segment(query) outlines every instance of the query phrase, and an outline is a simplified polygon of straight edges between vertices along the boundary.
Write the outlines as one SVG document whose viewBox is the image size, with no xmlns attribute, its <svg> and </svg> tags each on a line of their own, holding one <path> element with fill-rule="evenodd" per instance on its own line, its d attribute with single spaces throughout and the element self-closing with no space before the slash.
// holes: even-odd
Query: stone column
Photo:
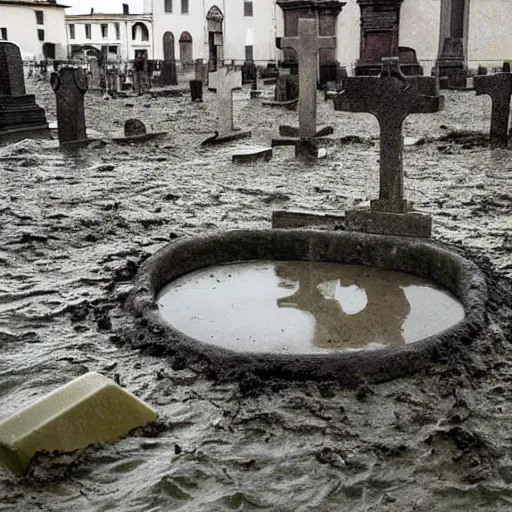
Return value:
<svg viewBox="0 0 512 512">
<path fill-rule="evenodd" d="M 86 139 L 85 111 L 84 110 L 84 95 L 88 88 L 86 77 L 81 68 L 67 67 L 62 67 L 58 73 L 52 73 L 51 80 L 52 87 L 56 95 L 57 111 L 59 144 Z"/>
</svg>

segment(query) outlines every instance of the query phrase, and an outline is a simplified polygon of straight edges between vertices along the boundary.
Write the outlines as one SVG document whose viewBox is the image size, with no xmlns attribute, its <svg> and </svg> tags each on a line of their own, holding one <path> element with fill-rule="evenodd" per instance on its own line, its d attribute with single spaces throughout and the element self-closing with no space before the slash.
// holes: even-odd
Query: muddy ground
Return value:
<svg viewBox="0 0 512 512">
<path fill-rule="evenodd" d="M 197 369 L 143 354 L 115 342 L 119 331 L 129 321 L 121 306 L 139 262 L 173 239 L 240 227 L 269 227 L 273 208 L 339 210 L 368 203 L 378 190 L 378 126 L 371 116 L 340 113 L 319 98 L 319 121 L 335 125 L 335 137 L 359 135 L 359 143 L 331 142 L 326 158 L 307 165 L 295 160 L 291 148 L 276 149 L 272 162 L 236 166 L 229 161 L 233 148 L 249 144 L 267 145 L 281 124 L 295 124 L 297 113 L 263 107 L 245 91 L 235 94 L 236 124 L 253 130 L 253 140 L 203 150 L 198 144 L 215 130 L 214 94 L 207 93 L 203 104 L 191 104 L 187 97 L 152 99 L 148 97 L 108 100 L 89 92 L 86 97 L 87 127 L 104 134 L 120 131 L 126 117 L 139 117 L 155 130 L 168 130 L 168 136 L 161 141 L 129 146 L 97 144 L 76 154 L 60 152 L 56 141 L 27 141 L 0 147 L 0 418 L 7 416 L 52 389 L 91 369 L 120 380 L 121 384 L 157 409 L 161 419 L 160 430 L 127 438 L 114 445 L 90 450 L 58 477 L 38 463 L 26 478 L 18 479 L 0 469 L 0 510 L 33 511 L 183 511 L 268 510 L 281 512 L 510 510 L 512 506 L 512 357 L 510 353 L 510 285 L 502 279 L 512 277 L 512 167 L 510 150 L 490 150 L 479 136 L 455 142 L 439 140 L 452 130 L 488 131 L 490 100 L 467 92 L 446 92 L 446 110 L 438 114 L 410 116 L 404 134 L 427 139 L 425 144 L 405 148 L 406 190 L 419 209 L 434 215 L 434 238 L 453 244 L 473 255 L 491 278 L 490 329 L 486 337 L 475 342 L 462 357 L 442 362 L 425 375 L 344 391 L 334 383 L 314 384 L 271 383 L 254 393 L 251 387 L 216 383 L 205 379 Z M 48 83 L 28 82 L 50 119 L 55 119 L 54 99 Z"/>
</svg>

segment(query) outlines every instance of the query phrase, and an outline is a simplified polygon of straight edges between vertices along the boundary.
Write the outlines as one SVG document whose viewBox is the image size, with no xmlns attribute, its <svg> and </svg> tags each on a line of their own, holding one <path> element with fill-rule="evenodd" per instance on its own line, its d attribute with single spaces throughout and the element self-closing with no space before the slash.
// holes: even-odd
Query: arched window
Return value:
<svg viewBox="0 0 512 512">
<path fill-rule="evenodd" d="M 132 40 L 149 41 L 149 31 L 147 27 L 144 23 L 140 22 L 136 22 L 132 27 Z"/>
<path fill-rule="evenodd" d="M 183 32 L 180 37 L 179 42 L 180 60 L 182 64 L 190 63 L 193 59 L 193 45 L 192 36 L 187 32 Z"/>
<path fill-rule="evenodd" d="M 175 61 L 175 42 L 174 35 L 170 32 L 165 32 L 163 36 L 163 51 L 164 61 Z"/>
</svg>

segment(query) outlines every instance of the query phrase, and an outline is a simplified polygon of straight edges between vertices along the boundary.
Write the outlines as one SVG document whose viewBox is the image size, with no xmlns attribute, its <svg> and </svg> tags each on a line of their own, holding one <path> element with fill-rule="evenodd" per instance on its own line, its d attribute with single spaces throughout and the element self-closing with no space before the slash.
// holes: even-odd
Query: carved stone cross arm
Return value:
<svg viewBox="0 0 512 512">
<path fill-rule="evenodd" d="M 492 100 L 492 106 L 491 123 L 490 138 L 493 145 L 507 146 L 508 138 L 508 129 L 510 109 L 510 105 L 512 93 L 512 73 L 499 73 L 492 75 L 484 75 L 474 77 L 474 86 L 476 91 L 476 95 L 481 95 L 485 94 L 490 96 Z"/>
</svg>

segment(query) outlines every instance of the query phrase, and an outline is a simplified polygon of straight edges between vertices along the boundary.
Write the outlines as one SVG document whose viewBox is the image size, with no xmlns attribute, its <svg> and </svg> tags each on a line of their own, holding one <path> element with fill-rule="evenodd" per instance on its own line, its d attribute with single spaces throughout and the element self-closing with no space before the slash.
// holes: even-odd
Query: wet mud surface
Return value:
<svg viewBox="0 0 512 512">
<path fill-rule="evenodd" d="M 490 150 L 479 138 L 439 140 L 450 131 L 470 129 L 484 134 L 488 129 L 491 102 L 472 93 L 448 93 L 444 113 L 409 117 L 404 135 L 426 139 L 424 144 L 405 148 L 406 186 L 418 209 L 434 215 L 434 238 L 453 245 L 480 265 L 489 280 L 489 331 L 464 351 L 439 354 L 439 364 L 424 374 L 378 385 L 361 384 L 356 390 L 341 389 L 335 382 L 313 383 L 260 382 L 249 375 L 238 384 L 217 383 L 203 376 L 201 368 L 131 350 L 118 335 L 131 320 L 122 307 L 140 263 L 170 240 L 227 229 L 269 227 L 273 208 L 302 208 L 335 211 L 368 203 L 378 190 L 378 123 L 370 116 L 334 112 L 331 104 L 319 101 L 319 124 L 333 124 L 337 141 L 329 144 L 327 158 L 307 164 L 294 160 L 292 148 L 277 148 L 272 162 L 249 165 L 231 164 L 232 149 L 254 144 L 267 145 L 281 124 L 296 124 L 296 112 L 263 108 L 245 92 L 235 94 L 236 125 L 253 130 L 253 139 L 216 148 L 199 148 L 200 141 L 215 131 L 213 94 L 207 93 L 203 104 L 191 104 L 187 98 L 132 98 L 107 101 L 93 94 L 86 94 L 87 127 L 104 134 L 121 131 L 125 119 L 138 116 L 152 129 L 170 131 L 162 141 L 130 146 L 95 144 L 86 151 L 61 153 L 55 141 L 32 141 L 0 147 L 0 418 L 9 415 L 46 392 L 91 369 L 114 378 L 159 411 L 161 427 L 124 439 L 115 445 L 87 450 L 71 468 L 52 479 L 42 462 L 22 480 L 0 471 L 0 510 L 87 511 L 216 511 L 235 510 L 310 511 L 395 511 L 510 510 L 512 506 L 512 437 L 509 433 L 512 416 L 512 312 L 512 168 L 510 150 Z M 48 83 L 28 84 L 52 120 L 56 106 Z"/>
</svg>

